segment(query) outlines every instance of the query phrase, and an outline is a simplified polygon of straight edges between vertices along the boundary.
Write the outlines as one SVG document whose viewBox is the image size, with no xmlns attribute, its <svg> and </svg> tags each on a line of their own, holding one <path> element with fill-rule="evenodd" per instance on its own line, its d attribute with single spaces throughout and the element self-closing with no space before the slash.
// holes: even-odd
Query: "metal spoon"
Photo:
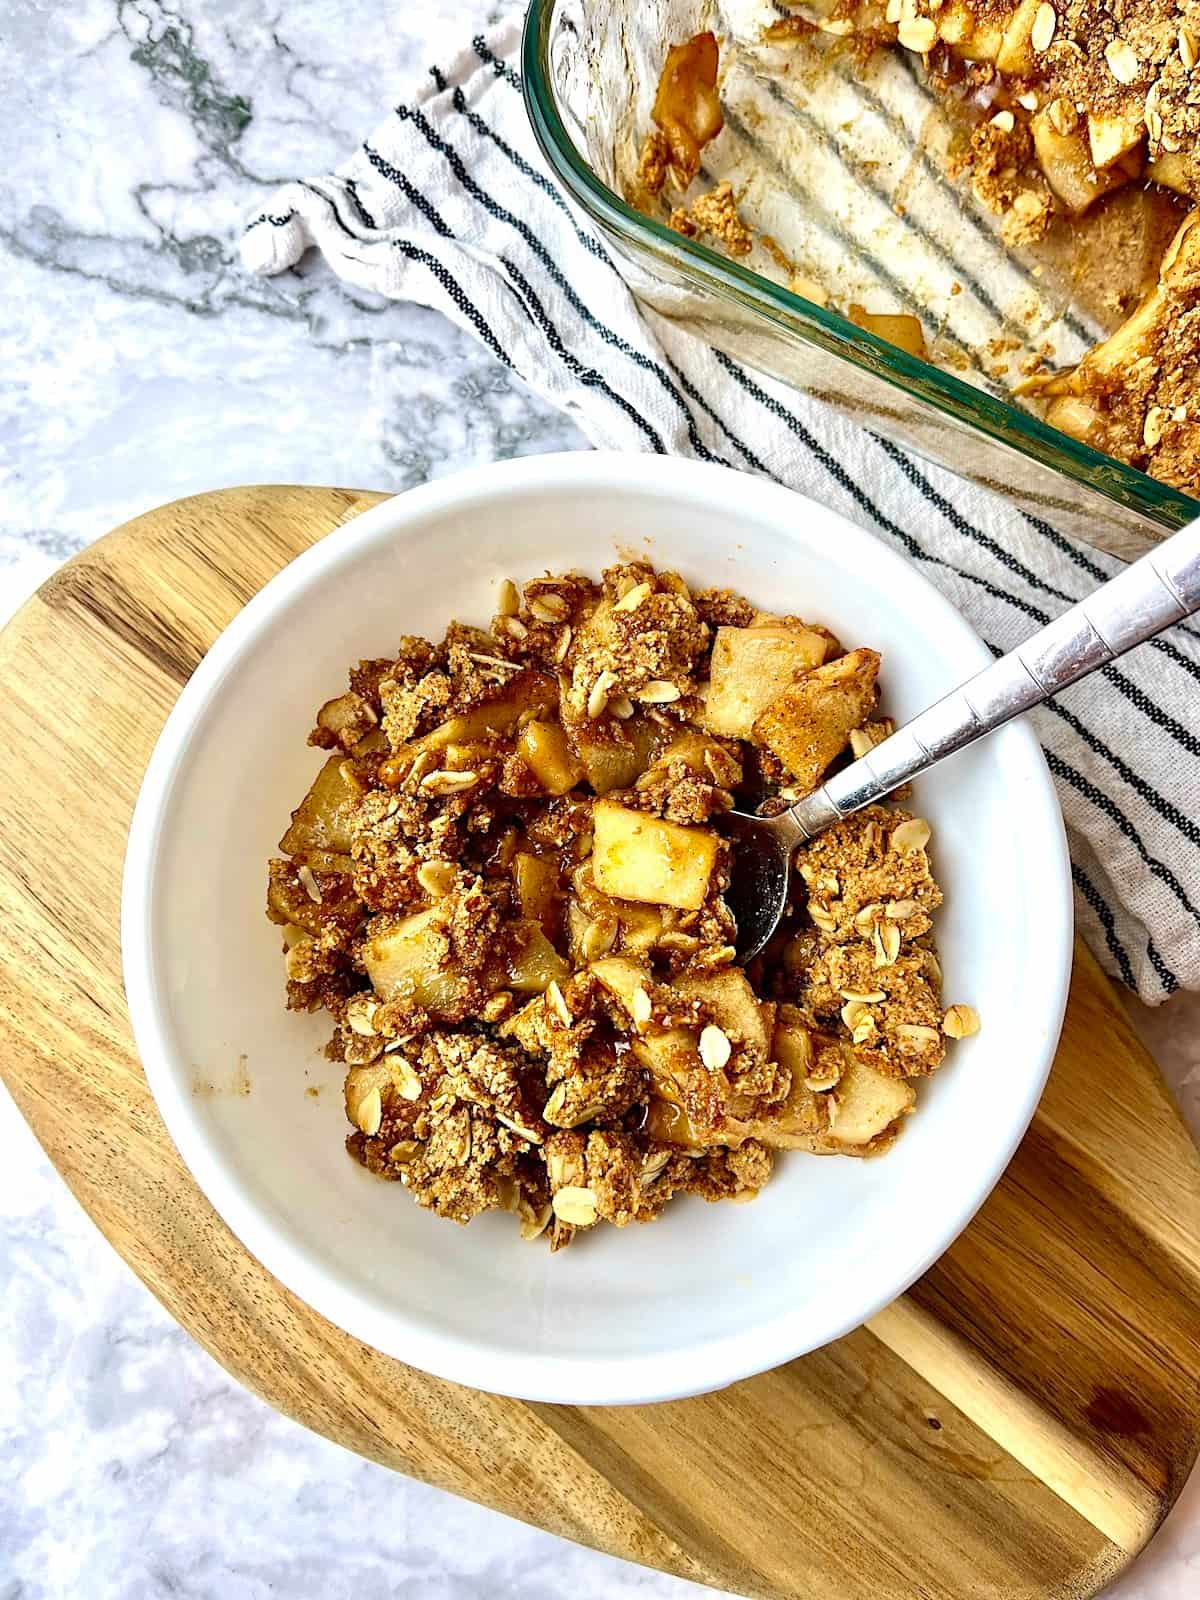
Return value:
<svg viewBox="0 0 1200 1600">
<path fill-rule="evenodd" d="M 736 918 L 738 956 L 745 962 L 762 950 L 778 927 L 788 902 L 790 865 L 797 846 L 853 812 L 882 799 L 905 782 L 1163 630 L 1200 609 L 1200 520 L 1190 523 L 1012 651 L 985 668 L 787 810 L 770 819 L 732 810 L 720 817 L 720 826 L 733 842 L 732 877 L 724 899 Z"/>
</svg>

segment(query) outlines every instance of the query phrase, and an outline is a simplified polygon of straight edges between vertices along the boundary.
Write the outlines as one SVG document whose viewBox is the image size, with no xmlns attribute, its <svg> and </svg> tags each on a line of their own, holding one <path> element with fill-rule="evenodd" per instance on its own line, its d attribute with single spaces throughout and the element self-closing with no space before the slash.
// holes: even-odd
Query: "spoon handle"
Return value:
<svg viewBox="0 0 1200 1600">
<path fill-rule="evenodd" d="M 792 818 L 807 838 L 847 815 L 881 799 L 905 782 L 1146 640 L 1200 609 L 1200 522 L 1187 525 L 1018 646 L 954 690 L 791 808 Z"/>
</svg>

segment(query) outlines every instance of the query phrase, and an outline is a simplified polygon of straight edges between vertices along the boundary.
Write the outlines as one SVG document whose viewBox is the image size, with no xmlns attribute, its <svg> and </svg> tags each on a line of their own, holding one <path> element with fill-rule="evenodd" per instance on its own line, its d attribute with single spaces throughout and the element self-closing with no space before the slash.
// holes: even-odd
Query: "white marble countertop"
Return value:
<svg viewBox="0 0 1200 1600">
<path fill-rule="evenodd" d="M 337 163 L 410 79 L 466 42 L 498 10 L 470 0 L 434 0 L 384 13 L 364 0 L 208 0 L 7 0 L 0 58 L 0 101 L 7 110 L 0 232 L 6 279 L 0 312 L 0 613 L 5 616 L 59 561 L 123 520 L 167 499 L 225 484 L 285 480 L 396 489 L 496 456 L 581 446 L 581 437 L 450 325 L 419 307 L 379 304 L 334 282 L 318 265 L 270 283 L 248 281 L 234 264 L 237 225 L 275 180 Z M 603 1600 L 636 1595 L 679 1599 L 708 1592 L 586 1552 L 368 1464 L 281 1418 L 240 1388 L 173 1324 L 85 1218 L 0 1090 L 0 1372 L 0 1600 L 146 1600 L 163 1595 L 244 1600 L 295 1595 L 548 1600 L 575 1590 Z M 1179 1600 L 1200 1590 L 1200 1486 L 1194 1478 L 1165 1530 L 1111 1594 L 1122 1600 Z M 1196 1131 L 1200 1129 L 1200 1003 L 1182 996 L 1156 1017 L 1140 1017 Z"/>
</svg>

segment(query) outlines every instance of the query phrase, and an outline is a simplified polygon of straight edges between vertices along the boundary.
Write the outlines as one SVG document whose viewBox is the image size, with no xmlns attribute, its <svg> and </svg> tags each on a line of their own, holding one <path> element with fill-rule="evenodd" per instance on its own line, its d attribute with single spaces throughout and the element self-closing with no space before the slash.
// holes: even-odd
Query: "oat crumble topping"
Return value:
<svg viewBox="0 0 1200 1600">
<path fill-rule="evenodd" d="M 933 89 L 957 103 L 971 127 L 951 170 L 968 176 L 978 200 L 1001 217 L 1002 239 L 1014 251 L 1038 245 L 1059 218 L 1069 226 L 1125 184 L 1150 183 L 1192 202 L 1200 201 L 1200 0 L 793 0 L 793 9 L 765 29 L 766 39 L 780 45 L 823 35 L 864 56 L 878 47 L 907 49 L 922 58 Z M 1047 420 L 1063 431 L 1188 493 L 1200 494 L 1200 319 L 1197 313 L 1197 246 L 1189 215 L 1167 253 L 1158 285 L 1124 325 L 1069 373 L 1032 375 L 1014 392 L 1048 402 Z M 638 170 L 638 183 L 650 199 L 672 184 L 681 197 L 669 212 L 669 226 L 742 258 L 758 243 L 772 253 L 773 240 L 754 231 L 738 212 L 735 191 L 725 182 L 685 204 L 683 196 L 699 170 L 701 150 L 723 127 L 718 91 L 719 44 L 706 32 L 669 48 Z M 923 359 L 927 354 L 919 319 L 843 306 L 850 320 Z M 823 304 L 830 298 L 821 286 L 793 280 L 796 290 Z"/>
<path fill-rule="evenodd" d="M 679 575 L 624 561 L 596 582 L 573 572 L 502 585 L 489 630 L 452 623 L 441 643 L 403 637 L 394 657 L 357 663 L 347 691 L 321 706 L 309 742 L 329 754 L 269 863 L 268 917 L 283 930 L 288 1007 L 330 1014 L 329 1057 L 344 1064 L 349 1153 L 372 1173 L 405 1186 L 420 1205 L 461 1224 L 490 1209 L 514 1213 L 522 1236 L 561 1248 L 592 1225 L 652 1221 L 675 1194 L 745 1200 L 766 1183 L 778 1150 L 863 1156 L 886 1150 L 915 1104 L 914 1080 L 938 1068 L 948 1040 L 979 1029 L 970 1005 L 943 1007 L 932 920 L 942 896 L 930 870 L 928 824 L 895 805 L 870 807 L 799 851 L 795 909 L 772 947 L 744 971 L 734 960 L 734 922 L 724 903 L 729 849 L 712 821 L 735 804 L 806 793 L 830 767 L 884 739 L 892 726 L 877 714 L 878 654 L 845 648 L 821 625 L 762 613 L 728 589 L 691 590 Z"/>
<path fill-rule="evenodd" d="M 693 201 L 690 206 L 678 207 L 671 213 L 670 226 L 689 237 L 712 236 L 731 256 L 743 256 L 749 253 L 753 242 L 751 232 L 738 213 L 732 185 L 727 182 L 722 182 Z"/>
</svg>

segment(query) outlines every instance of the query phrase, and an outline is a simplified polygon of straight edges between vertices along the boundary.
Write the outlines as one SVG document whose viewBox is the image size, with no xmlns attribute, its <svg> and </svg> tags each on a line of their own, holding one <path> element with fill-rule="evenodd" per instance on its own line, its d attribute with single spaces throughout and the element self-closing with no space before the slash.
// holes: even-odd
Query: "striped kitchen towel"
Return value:
<svg viewBox="0 0 1200 1600">
<path fill-rule="evenodd" d="M 284 184 L 247 225 L 241 248 L 246 267 L 265 276 L 291 268 L 314 246 L 343 278 L 389 297 L 420 301 L 444 312 L 541 394 L 570 414 L 598 447 L 692 455 L 769 475 L 843 512 L 913 559 L 998 653 L 1007 650 L 1117 570 L 1120 562 L 1077 544 L 1023 513 L 707 347 L 666 319 L 639 309 L 599 237 L 572 211 L 545 168 L 527 123 L 516 69 L 517 28 L 508 23 L 431 72 L 336 173 Z M 1200 631 L 1186 623 L 1033 714 L 1067 817 L 1080 929 L 1109 970 L 1151 1003 L 1200 980 Z"/>
</svg>

